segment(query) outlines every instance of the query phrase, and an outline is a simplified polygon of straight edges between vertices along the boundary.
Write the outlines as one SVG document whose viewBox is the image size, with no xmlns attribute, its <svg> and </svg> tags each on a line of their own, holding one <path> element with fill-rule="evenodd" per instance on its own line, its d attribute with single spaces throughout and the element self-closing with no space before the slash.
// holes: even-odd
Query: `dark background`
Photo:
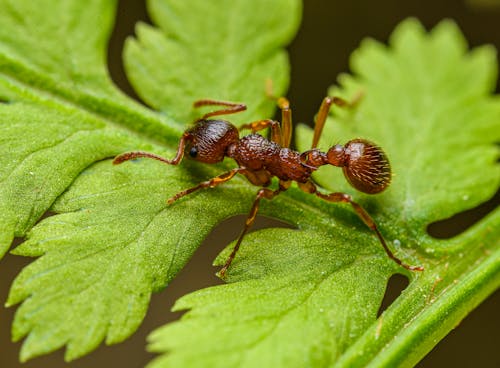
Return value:
<svg viewBox="0 0 500 368">
<path fill-rule="evenodd" d="M 365 36 L 369 36 L 385 42 L 397 23 L 409 16 L 416 16 L 428 29 L 444 18 L 452 18 L 457 22 L 472 46 L 492 43 L 500 50 L 500 7 L 491 5 L 495 0 L 461 1 L 457 0 L 411 1 L 386 0 L 378 1 L 362 1 L 306 0 L 301 30 L 289 48 L 292 67 L 291 88 L 288 96 L 293 104 L 295 121 L 307 122 L 311 120 L 327 90 L 335 81 L 338 73 L 348 71 L 348 56 Z M 144 351 L 146 336 L 155 328 L 180 316 L 168 311 L 177 298 L 191 291 L 219 283 L 211 263 L 220 250 L 238 235 L 243 218 L 237 217 L 220 224 L 206 240 L 186 267 L 164 292 L 153 295 L 149 312 L 139 330 L 129 339 L 123 343 L 109 347 L 102 346 L 90 355 L 68 364 L 64 363 L 62 350 L 44 357 L 34 359 L 22 365 L 17 362 L 21 343 L 11 343 L 9 334 L 11 322 L 15 308 L 3 309 L 0 316 L 0 367 L 105 367 L 109 365 L 127 367 L 142 367 L 154 356 Z M 500 355 L 498 351 L 500 338 L 500 292 L 497 291 L 463 321 L 419 363 L 418 367 L 424 368 L 449 366 L 458 367 L 500 367 Z M 139 20 L 149 22 L 143 1 L 120 0 L 116 24 L 109 50 L 109 64 L 112 77 L 123 90 L 136 97 L 124 75 L 121 59 L 123 39 L 134 32 L 134 24 Z M 494 198 L 476 209 L 459 215 L 450 220 L 430 226 L 430 232 L 436 237 L 449 237 L 458 234 L 500 204 L 499 193 Z M 10 283 L 29 259 L 7 255 L 0 266 L 0 300 L 5 301 Z M 382 308 L 386 307 L 408 283 L 405 278 L 396 276 L 391 279 L 388 292 Z M 260 217 L 256 227 L 278 225 Z"/>
</svg>

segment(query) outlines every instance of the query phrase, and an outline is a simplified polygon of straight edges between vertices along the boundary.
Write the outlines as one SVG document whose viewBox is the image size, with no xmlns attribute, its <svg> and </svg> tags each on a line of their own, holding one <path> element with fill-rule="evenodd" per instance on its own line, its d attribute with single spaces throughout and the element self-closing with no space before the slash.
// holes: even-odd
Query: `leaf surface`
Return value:
<svg viewBox="0 0 500 368">
<path fill-rule="evenodd" d="M 250 2 L 242 0 L 209 2 L 198 1 L 194 3 L 181 1 L 150 0 L 148 6 L 152 19 L 158 28 L 143 24 L 137 26 L 137 39 L 129 39 L 125 51 L 125 65 L 130 79 L 140 96 L 150 105 L 182 121 L 189 121 L 199 117 L 190 109 L 194 100 L 206 98 L 221 100 L 230 99 L 248 104 L 248 111 L 231 117 L 231 121 L 244 122 L 272 115 L 274 110 L 273 102 L 265 97 L 265 79 L 272 79 L 275 93 L 279 95 L 286 90 L 289 71 L 286 52 L 281 47 L 289 42 L 294 34 L 300 19 L 300 3 L 286 0 L 271 1 L 258 0 Z M 257 14 L 256 9 L 266 10 Z"/>
<path fill-rule="evenodd" d="M 112 25 L 114 2 L 91 1 L 85 4 L 75 1 L 59 2 L 41 1 L 35 6 L 29 1 L 4 1 L 0 3 L 2 10 L 0 17 L 0 99 L 6 103 L 0 104 L 1 128 L 0 150 L 6 159 L 0 170 L 0 225 L 2 232 L 0 239 L 0 256 L 8 249 L 14 236 L 22 237 L 82 170 L 93 162 L 119 153 L 131 146 L 140 143 L 132 134 L 126 132 L 131 128 L 142 128 L 143 134 L 155 140 L 169 132 L 171 136 L 175 130 L 162 124 L 162 119 L 124 97 L 112 84 L 106 69 L 105 58 L 106 42 Z M 95 20 L 101 27 L 94 27 Z"/>
<path fill-rule="evenodd" d="M 257 189 L 238 177 L 220 188 L 202 191 L 167 207 L 165 198 L 223 171 L 230 164 L 213 167 L 186 162 L 177 168 L 141 159 L 115 167 L 106 159 L 127 150 L 144 149 L 172 157 L 184 126 L 201 113 L 191 110 L 192 101 L 203 97 L 247 102 L 250 111 L 230 118 L 238 124 L 270 116 L 273 106 L 264 94 L 265 79 L 272 78 L 277 96 L 285 92 L 289 65 L 282 47 L 291 39 L 299 22 L 299 1 L 224 2 L 158 0 L 148 2 L 153 26 L 138 24 L 137 38 L 129 39 L 124 50 L 127 73 L 141 98 L 159 112 L 154 112 L 124 97 L 108 77 L 104 56 L 116 3 L 108 1 L 32 3 L 2 0 L 0 18 L 0 80 L 0 149 L 7 162 L 0 169 L 0 245 L 3 254 L 15 236 L 27 236 L 27 240 L 14 250 L 15 254 L 40 257 L 22 271 L 12 286 L 7 305 L 20 304 L 13 327 L 14 339 L 26 338 L 20 355 L 23 360 L 66 346 L 66 359 L 73 359 L 91 351 L 103 340 L 110 344 L 122 341 L 136 329 L 146 312 L 151 292 L 162 290 L 186 262 L 209 231 L 225 217 L 247 212 Z M 409 263 L 425 265 L 424 274 L 410 273 L 411 283 L 398 300 L 377 320 L 377 313 L 388 278 L 400 270 L 385 254 L 371 232 L 366 229 L 350 208 L 321 201 L 294 188 L 271 202 L 263 201 L 260 212 L 290 222 L 296 229 L 266 229 L 248 235 L 228 274 L 228 285 L 202 290 L 180 299 L 177 310 L 189 310 L 181 320 L 151 334 L 151 350 L 164 353 L 151 366 L 258 366 L 402 366 L 414 364 L 461 319 L 500 284 L 499 210 L 462 234 L 449 240 L 435 240 L 426 233 L 427 225 L 487 200 L 499 186 L 498 154 L 500 103 L 491 95 L 498 74 L 494 50 L 486 46 L 469 52 L 464 38 L 452 22 L 443 22 L 428 35 L 415 20 L 406 21 L 396 29 L 388 47 L 372 40 L 364 43 L 352 56 L 353 76 L 341 77 L 341 88 L 333 91 L 349 99 L 361 90 L 365 95 L 353 111 L 333 110 L 320 147 L 362 136 L 374 140 L 387 150 L 395 175 L 391 188 L 377 197 L 361 196 L 348 188 L 338 169 L 321 168 L 315 178 L 325 191 L 347 190 L 369 210 L 400 257 Z M 298 148 L 307 150 L 312 132 L 303 126 L 298 132 Z M 32 227 L 48 208 L 56 213 Z M 229 253 L 227 249 L 216 262 L 221 265 Z"/>
<path fill-rule="evenodd" d="M 124 151 L 142 149 L 173 157 L 180 134 L 191 121 L 191 103 L 200 96 L 194 91 L 207 91 L 205 97 L 247 101 L 252 106 L 245 119 L 259 119 L 272 112 L 273 104 L 265 95 L 266 78 L 273 75 L 276 93 L 283 93 L 288 83 L 288 60 L 282 48 L 293 36 L 300 17 L 300 3 L 296 1 L 259 2 L 261 6 L 248 8 L 248 1 L 228 2 L 224 8 L 202 1 L 191 1 L 188 8 L 176 1 L 151 1 L 149 5 L 155 26 L 139 25 L 137 40 L 128 40 L 125 53 L 127 71 L 139 93 L 160 112 L 152 111 L 125 97 L 113 84 L 108 75 L 105 57 L 116 5 L 116 1 L 43 1 L 34 6 L 31 2 L 2 0 L 0 22 L 0 96 L 6 103 L 0 103 L 0 149 L 7 162 L 0 169 L 0 244 L 2 253 L 7 250 L 14 236 L 28 239 L 12 252 L 19 255 L 40 257 L 21 272 L 12 286 L 7 305 L 19 304 L 13 327 L 13 339 L 26 338 L 21 351 L 21 361 L 66 346 L 66 360 L 74 359 L 94 349 L 104 340 L 109 344 L 121 341 L 133 333 L 143 319 L 152 292 L 162 290 L 183 266 L 212 227 L 225 218 L 247 210 L 245 204 L 238 201 L 242 194 L 254 191 L 240 178 L 228 186 L 230 192 L 218 201 L 219 190 L 193 195 L 194 201 L 182 201 L 168 208 L 166 199 L 178 191 L 222 172 L 223 167 L 207 167 L 190 163 L 173 168 L 145 160 L 112 167 L 110 158 Z M 141 59 L 142 54 L 149 56 L 165 44 L 172 46 L 160 61 L 168 63 L 167 68 L 159 68 L 158 59 L 150 74 L 142 76 L 137 73 L 151 67 L 150 59 Z M 226 19 L 232 24 L 211 31 L 207 40 L 196 25 Z M 153 81 L 163 81 L 160 106 L 150 99 Z M 250 18 L 273 31 L 277 37 L 259 36 L 260 29 L 247 27 Z M 177 24 L 176 11 L 189 12 L 190 22 Z M 56 214 L 33 226 L 48 209 Z M 226 51 L 212 52 L 220 43 L 232 46 Z M 218 78 L 212 79 L 215 69 L 209 65 L 217 65 Z M 198 56 L 203 56 L 203 64 L 197 64 Z M 141 53 L 134 53 L 134 48 L 141 47 Z M 253 82 L 243 88 L 247 78 Z"/>
<path fill-rule="evenodd" d="M 319 146 L 324 150 L 333 143 L 344 143 L 353 138 L 362 137 L 378 142 L 388 152 L 394 172 L 393 183 L 387 191 L 375 197 L 360 195 L 350 188 L 337 168 L 321 168 L 315 177 L 325 190 L 350 192 L 368 209 L 399 256 L 409 263 L 425 266 L 425 272 L 408 274 L 411 283 L 398 299 L 377 319 L 377 314 L 388 278 L 398 270 L 348 208 L 323 203 L 292 190 L 272 203 L 287 214 L 297 230 L 272 229 L 255 232 L 248 236 L 230 271 L 230 284 L 197 291 L 180 299 L 173 309 L 187 311 L 179 321 L 160 328 L 150 336 L 150 351 L 166 353 L 151 362 L 150 367 L 214 367 L 222 364 L 238 367 L 364 367 L 413 366 L 478 303 L 500 286 L 500 213 L 498 209 L 468 230 L 451 239 L 437 240 L 428 235 L 426 229 L 429 224 L 484 202 L 495 193 L 500 184 L 499 149 L 500 102 L 491 95 L 498 74 L 494 48 L 485 46 L 469 52 L 464 38 L 454 23 L 444 20 L 428 34 L 417 21 L 411 19 L 402 23 L 393 33 L 389 47 L 368 39 L 353 54 L 351 64 L 354 74 L 341 76 L 341 87 L 330 92 L 350 99 L 361 91 L 364 97 L 350 112 L 334 108 Z M 310 147 L 312 131 L 303 125 L 298 132 L 298 145 L 302 152 Z M 217 259 L 221 265 L 228 251 Z"/>
</svg>

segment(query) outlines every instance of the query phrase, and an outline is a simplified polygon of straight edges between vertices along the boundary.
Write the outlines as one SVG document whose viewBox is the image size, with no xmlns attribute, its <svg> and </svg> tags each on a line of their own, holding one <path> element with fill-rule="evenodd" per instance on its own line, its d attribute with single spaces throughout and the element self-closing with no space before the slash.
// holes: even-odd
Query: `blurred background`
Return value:
<svg viewBox="0 0 500 368">
<path fill-rule="evenodd" d="M 500 0 L 427 0 L 415 1 L 381 0 L 377 1 L 361 0 L 340 1 L 334 0 L 307 0 L 304 5 L 304 12 L 302 26 L 296 38 L 289 48 L 292 67 L 291 86 L 288 96 L 293 104 L 295 122 L 310 122 L 329 86 L 334 84 L 339 73 L 348 71 L 348 55 L 357 47 L 362 39 L 368 36 L 385 42 L 396 25 L 409 16 L 417 17 L 428 29 L 444 18 L 455 19 L 472 47 L 487 43 L 495 45 L 500 51 Z M 181 314 L 169 312 L 173 302 L 181 296 L 197 289 L 221 283 L 214 275 L 216 270 L 210 263 L 225 245 L 236 238 L 244 217 L 237 217 L 228 220 L 218 226 L 205 241 L 187 266 L 166 290 L 153 296 L 150 309 L 140 329 L 130 338 L 123 343 L 108 347 L 102 346 L 90 355 L 68 364 L 64 363 L 62 350 L 48 356 L 37 358 L 21 365 L 17 360 L 21 343 L 10 343 L 10 327 L 15 308 L 3 309 L 0 315 L 0 342 L 2 349 L 0 356 L 0 368 L 26 367 L 106 367 L 110 365 L 128 368 L 143 367 L 154 355 L 144 351 L 146 336 L 155 328 L 178 318 Z M 500 292 L 497 291 L 465 319 L 417 365 L 421 368 L 452 366 L 457 367 L 500 367 L 500 354 L 498 350 L 500 339 Z M 111 77 L 125 92 L 136 98 L 135 94 L 126 79 L 121 62 L 121 55 L 124 38 L 134 34 L 134 24 L 139 20 L 149 22 L 144 1 L 136 0 L 120 0 L 115 29 L 111 39 L 108 55 Z M 435 237 L 450 237 L 460 233 L 500 204 L 500 196 L 498 192 L 491 200 L 475 209 L 458 215 L 451 219 L 431 225 L 429 230 Z M 29 259 L 7 255 L 0 266 L 0 299 L 5 302 L 10 283 L 21 269 L 29 263 Z M 387 307 L 408 283 L 404 277 L 395 276 L 391 280 L 382 308 Z M 275 221 L 259 217 L 256 227 L 282 226 Z"/>
</svg>

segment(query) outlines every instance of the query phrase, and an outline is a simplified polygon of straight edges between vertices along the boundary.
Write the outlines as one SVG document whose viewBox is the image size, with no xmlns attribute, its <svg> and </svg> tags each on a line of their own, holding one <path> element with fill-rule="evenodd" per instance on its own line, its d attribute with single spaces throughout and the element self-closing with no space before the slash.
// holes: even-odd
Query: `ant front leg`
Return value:
<svg viewBox="0 0 500 368">
<path fill-rule="evenodd" d="M 308 193 L 314 194 L 320 198 L 330 202 L 341 202 L 350 204 L 358 216 L 376 235 L 388 256 L 399 265 L 411 271 L 422 271 L 425 269 L 421 266 L 412 266 L 405 263 L 394 255 L 387 245 L 385 240 L 372 217 L 368 213 L 361 205 L 354 201 L 353 201 L 351 196 L 345 193 L 337 192 L 326 194 L 317 191 L 315 184 L 309 181 L 303 184 L 299 184 L 299 187 L 303 190 Z"/>
<path fill-rule="evenodd" d="M 188 133 L 184 133 L 179 141 L 179 145 L 177 149 L 176 155 L 173 160 L 167 159 L 163 157 L 152 153 L 141 151 L 137 151 L 127 152 L 119 155 L 114 158 L 113 163 L 115 166 L 129 160 L 139 158 L 149 158 L 157 160 L 171 165 L 175 165 L 179 164 L 183 157 L 185 148 L 186 142 L 192 139 L 191 135 Z"/>
<path fill-rule="evenodd" d="M 205 114 L 199 119 L 202 120 L 206 119 L 209 117 L 220 115 L 224 115 L 231 114 L 243 111 L 245 111 L 247 108 L 245 104 L 232 102 L 215 100 L 209 99 L 203 99 L 194 102 L 193 107 L 197 108 L 203 106 L 223 106 L 227 107 L 224 109 L 216 110 Z"/>
<path fill-rule="evenodd" d="M 261 188 L 258 192 L 251 209 L 245 222 L 245 225 L 232 251 L 221 270 L 218 273 L 221 278 L 224 278 L 227 270 L 231 264 L 241 244 L 244 237 L 252 226 L 254 224 L 256 216 L 258 212 L 260 201 L 263 198 L 270 200 L 272 199 L 281 192 L 286 190 L 290 186 L 290 182 L 286 181 L 280 181 L 280 186 L 277 190 L 273 190 L 266 188 Z"/>
<path fill-rule="evenodd" d="M 167 200 L 167 203 L 170 205 L 171 204 L 180 198 L 189 194 L 197 190 L 205 188 L 213 188 L 228 181 L 234 177 L 238 173 L 243 173 L 248 170 L 243 167 L 239 167 L 231 170 L 209 180 L 202 182 L 195 186 L 191 188 L 182 191 L 176 194 Z"/>
</svg>

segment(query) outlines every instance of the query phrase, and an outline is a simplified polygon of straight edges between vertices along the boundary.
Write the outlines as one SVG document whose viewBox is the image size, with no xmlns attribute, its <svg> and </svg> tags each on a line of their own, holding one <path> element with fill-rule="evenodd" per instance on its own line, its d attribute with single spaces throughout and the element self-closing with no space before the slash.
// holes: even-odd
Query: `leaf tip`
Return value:
<svg viewBox="0 0 500 368">
<path fill-rule="evenodd" d="M 408 37 L 415 37 L 415 36 L 420 38 L 426 36 L 426 31 L 424 27 L 420 21 L 415 17 L 409 17 L 398 24 L 392 33 L 389 39 L 389 45 L 395 46 L 406 42 Z"/>
<path fill-rule="evenodd" d="M 451 41 L 461 45 L 461 46 L 464 51 L 467 50 L 468 46 L 467 40 L 464 36 L 462 31 L 456 22 L 449 18 L 447 18 L 442 20 L 432 29 L 430 33 L 433 38 L 445 38 Z"/>
</svg>

